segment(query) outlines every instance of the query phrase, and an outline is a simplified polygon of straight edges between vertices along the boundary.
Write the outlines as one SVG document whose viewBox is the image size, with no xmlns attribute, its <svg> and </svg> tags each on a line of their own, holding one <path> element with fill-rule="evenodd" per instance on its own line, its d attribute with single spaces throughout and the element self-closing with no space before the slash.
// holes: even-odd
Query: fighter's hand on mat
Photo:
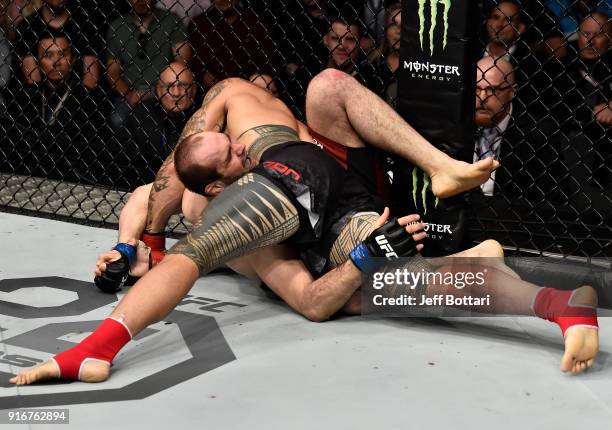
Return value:
<svg viewBox="0 0 612 430">
<path fill-rule="evenodd" d="M 149 259 L 150 249 L 144 242 L 134 239 L 127 241 L 128 244 L 136 247 L 136 257 L 129 270 L 129 275 L 136 277 L 142 277 L 149 269 Z M 114 248 L 99 255 L 96 265 L 95 276 L 101 276 L 102 272 L 106 271 L 107 265 L 117 261 L 121 258 L 121 253 Z"/>
<path fill-rule="evenodd" d="M 400 224 L 396 218 L 387 221 L 389 214 L 387 207 L 375 225 L 375 228 L 366 239 L 355 247 L 350 253 L 350 258 L 358 269 L 365 273 L 372 273 L 378 269 L 378 267 L 386 261 L 402 257 L 407 257 L 414 256 L 417 252 L 417 245 L 413 236 L 422 237 L 424 236 L 418 232 L 425 226 L 422 223 L 412 224 L 408 226 Z M 403 222 L 417 221 L 418 216 L 404 217 Z"/>
</svg>

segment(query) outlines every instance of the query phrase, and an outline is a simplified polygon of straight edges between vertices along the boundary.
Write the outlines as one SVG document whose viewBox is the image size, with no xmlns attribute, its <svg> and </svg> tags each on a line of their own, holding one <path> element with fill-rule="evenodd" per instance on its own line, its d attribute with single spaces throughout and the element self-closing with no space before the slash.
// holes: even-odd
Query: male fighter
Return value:
<svg viewBox="0 0 612 430">
<path fill-rule="evenodd" d="M 254 125 L 249 131 L 260 136 L 253 143 L 249 157 L 243 155 L 244 147 L 235 148 L 221 133 L 198 133 L 182 155 L 177 154 L 178 165 L 185 164 L 187 173 L 202 162 L 209 148 L 201 145 L 203 139 L 211 139 L 212 144 L 220 148 L 228 147 L 226 158 L 218 160 L 212 173 L 225 180 L 241 170 L 251 168 L 252 159 L 258 156 L 263 163 L 240 178 L 212 201 L 205 212 L 202 225 L 175 246 L 167 257 L 136 284 L 121 301 L 112 314 L 92 335 L 76 347 L 58 355 L 52 361 L 12 379 L 16 383 L 27 383 L 50 377 L 59 377 L 93 381 L 107 379 L 111 360 L 129 339 L 148 325 L 163 318 L 185 295 L 199 275 L 222 263 L 256 249 L 289 240 L 321 257 L 326 248 L 323 243 L 338 231 L 351 224 L 350 209 L 346 206 L 349 201 L 356 202 L 357 209 L 370 209 L 370 202 L 354 180 L 318 148 L 311 144 L 287 141 L 290 130 L 277 126 L 263 133 Z M 563 312 L 575 305 L 586 305 L 588 291 L 573 299 L 551 289 L 536 290 L 534 310 L 538 315 L 555 320 L 562 326 L 567 342 L 571 338 L 581 340 L 580 349 L 572 349 L 570 363 L 582 370 L 595 354 L 591 351 L 584 358 L 587 343 L 591 350 L 593 341 L 588 329 L 580 327 Z M 371 234 L 351 251 L 351 263 L 365 271 L 371 264 L 371 255 L 377 255 Z M 224 111 L 230 112 L 234 97 L 226 97 Z M 596 318 L 589 314 L 584 317 L 584 323 L 596 325 Z M 256 104 L 256 99 L 243 99 L 241 105 Z M 280 163 L 297 174 L 284 169 L 277 169 Z M 224 91 L 221 87 L 215 97 Z M 382 227 L 388 233 L 389 225 Z M 387 234 L 378 231 L 373 234 Z"/>
<path fill-rule="evenodd" d="M 490 172 L 500 164 L 490 158 L 472 165 L 454 160 L 432 146 L 383 101 L 357 82 L 354 78 L 338 70 L 330 69 L 318 74 L 309 84 L 306 101 L 306 110 L 309 128 L 301 127 L 280 100 L 270 96 L 265 97 L 253 88 L 242 84 L 239 92 L 243 94 L 243 99 L 256 98 L 259 103 L 255 118 L 260 119 L 250 123 L 265 124 L 269 123 L 285 125 L 298 132 L 301 140 L 309 141 L 313 138 L 320 143 L 344 166 L 351 170 L 371 192 L 376 192 L 376 173 L 372 160 L 377 156 L 367 145 L 375 146 L 403 157 L 415 163 L 432 178 L 432 190 L 438 197 L 447 197 L 476 186 L 488 179 Z M 119 242 L 124 243 L 132 237 L 139 237 L 146 228 L 143 240 L 152 250 L 152 262 L 156 263 L 163 258 L 164 241 L 163 232 L 170 215 L 182 211 L 191 222 L 196 222 L 207 202 L 202 197 L 189 192 L 185 193 L 182 206 L 180 197 L 186 188 L 176 177 L 173 160 L 169 158 L 161 168 L 151 190 L 140 188 L 133 194 L 145 193 L 149 195 L 148 213 L 146 223 L 129 208 L 123 208 L 131 214 L 121 218 Z M 214 102 L 216 91 L 231 81 L 224 81 L 209 92 L 201 108 L 187 124 L 182 134 L 181 140 L 197 131 L 213 130 L 229 132 L 233 129 L 248 130 L 243 124 L 246 110 L 237 102 L 233 103 L 229 112 L 217 112 L 220 102 Z M 241 150 L 242 145 L 250 145 L 259 135 L 253 131 L 240 136 L 234 133 L 234 150 Z M 232 129 L 225 127 L 227 117 L 232 123 Z M 224 184 L 217 181 L 215 189 L 221 190 Z M 264 136 L 268 132 L 262 129 Z"/>
</svg>

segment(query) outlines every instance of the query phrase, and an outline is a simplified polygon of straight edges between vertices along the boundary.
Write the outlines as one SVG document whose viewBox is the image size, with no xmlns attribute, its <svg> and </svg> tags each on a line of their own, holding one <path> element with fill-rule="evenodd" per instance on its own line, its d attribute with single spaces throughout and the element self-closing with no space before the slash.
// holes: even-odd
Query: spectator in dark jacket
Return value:
<svg viewBox="0 0 612 430">
<path fill-rule="evenodd" d="M 97 182 L 96 174 L 100 165 L 100 154 L 104 152 L 106 140 L 105 128 L 106 120 L 102 107 L 98 103 L 103 98 L 99 88 L 89 89 L 81 83 L 80 76 L 73 66 L 78 61 L 69 36 L 53 32 L 41 35 L 37 48 L 37 60 L 42 73 L 42 80 L 39 84 L 24 86 L 11 100 L 7 107 L 12 120 L 6 131 L 6 148 L 8 148 L 10 162 L 19 172 L 35 176 L 44 176 L 74 181 Z"/>
</svg>

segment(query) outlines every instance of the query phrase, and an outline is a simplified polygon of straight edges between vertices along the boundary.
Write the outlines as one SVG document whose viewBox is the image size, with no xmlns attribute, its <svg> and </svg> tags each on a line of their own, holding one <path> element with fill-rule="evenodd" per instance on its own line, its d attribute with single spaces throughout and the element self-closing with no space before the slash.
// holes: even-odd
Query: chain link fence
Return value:
<svg viewBox="0 0 612 430">
<path fill-rule="evenodd" d="M 266 87 L 285 102 L 299 119 L 303 119 L 306 87 L 311 78 L 326 67 L 336 67 L 350 73 L 392 105 L 396 104 L 402 5 L 386 0 L 158 0 L 54 0 L 32 1 L 2 1 L 0 44 L 0 206 L 5 210 L 55 217 L 104 226 L 114 226 L 131 189 L 154 180 L 156 171 L 177 142 L 183 126 L 214 82 L 237 75 Z M 520 2 L 481 2 L 480 56 L 508 60 L 513 78 L 496 62 L 477 73 L 475 157 L 488 151 L 504 164 L 487 186 L 472 193 L 471 240 L 494 238 L 512 250 L 596 257 L 611 255 L 612 177 L 610 126 L 612 122 L 611 27 L 612 0 L 528 0 Z M 185 229 L 176 218 L 169 229 Z M 443 0 L 452 8 L 454 0 Z"/>
</svg>

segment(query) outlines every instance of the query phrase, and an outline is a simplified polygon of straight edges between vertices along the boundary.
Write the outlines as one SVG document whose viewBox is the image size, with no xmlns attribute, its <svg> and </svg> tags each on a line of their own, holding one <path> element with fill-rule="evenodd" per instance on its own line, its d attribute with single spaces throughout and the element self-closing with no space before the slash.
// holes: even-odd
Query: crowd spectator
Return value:
<svg viewBox="0 0 612 430">
<path fill-rule="evenodd" d="M 256 73 L 249 76 L 249 81 L 261 88 L 265 89 L 277 98 L 279 95 L 278 83 L 273 77 L 267 74 L 261 73 Z"/>
<path fill-rule="evenodd" d="M 178 17 L 169 11 L 155 8 L 155 0 L 129 0 L 132 7 L 130 12 L 117 18 L 110 24 L 107 34 L 107 58 L 106 62 L 109 84 L 115 93 L 114 102 L 114 110 L 111 121 L 115 128 L 119 128 L 134 106 L 142 100 L 152 96 L 154 87 L 162 70 L 173 61 L 187 63 L 191 58 L 192 52 L 187 40 L 185 29 Z"/>
<path fill-rule="evenodd" d="M 552 12 L 557 19 L 561 29 L 567 37 L 574 39 L 576 38 L 575 34 L 578 29 L 579 23 L 592 12 L 602 12 L 610 16 L 612 13 L 612 0 L 546 0 L 545 4 L 547 9 Z"/>
<path fill-rule="evenodd" d="M 206 12 L 194 18 L 189 28 L 189 40 L 195 51 L 195 56 L 192 66 L 198 82 L 208 88 L 218 81 L 233 76 L 247 77 L 256 70 L 263 67 L 272 74 L 277 70 L 276 48 L 266 23 L 255 12 L 248 8 L 240 9 L 239 0 L 212 0 L 212 6 Z"/>
<path fill-rule="evenodd" d="M 7 108 L 12 119 L 11 124 L 5 129 L 9 152 L 14 166 L 22 164 L 26 174 L 89 182 L 96 181 L 91 175 L 96 170 L 86 163 L 98 159 L 99 152 L 103 151 L 105 139 L 104 131 L 106 119 L 102 108 L 98 103 L 102 96 L 101 91 L 98 87 L 91 89 L 82 84 L 79 73 L 73 66 L 79 62 L 75 50 L 69 36 L 61 33 L 41 33 L 37 47 L 37 59 L 42 75 L 40 84 L 24 86 L 7 103 Z"/>
<path fill-rule="evenodd" d="M 23 19 L 37 11 L 41 6 L 42 0 L 0 0 L 0 26 L 5 31 L 5 35 L 12 41 L 16 39 L 16 33 L 15 28 Z"/>
<path fill-rule="evenodd" d="M 193 73 L 183 62 L 172 62 L 162 70 L 155 88 L 155 97 L 150 98 L 137 105 L 128 118 L 120 136 L 125 133 L 126 137 L 119 140 L 123 143 L 123 150 L 127 155 L 132 169 L 136 174 L 137 178 L 133 178 L 132 185 L 149 182 L 153 180 L 157 171 L 165 158 L 169 155 L 178 141 L 184 125 L 197 108 L 195 103 L 197 87 Z"/>
<path fill-rule="evenodd" d="M 329 0 L 296 0 L 287 6 L 279 4 L 274 11 L 274 15 L 287 19 L 277 19 L 274 23 L 274 34 L 275 40 L 279 41 L 279 46 L 285 67 L 285 71 L 288 76 L 294 75 L 299 68 L 303 68 L 312 75 L 317 73 L 323 67 L 321 62 L 324 55 L 324 48 L 321 43 L 322 38 L 329 28 L 329 23 L 326 18 Z"/>
<path fill-rule="evenodd" d="M 158 0 L 158 7 L 171 11 L 180 18 L 185 26 L 188 26 L 193 18 L 205 12 L 211 6 L 211 0 Z"/>
<path fill-rule="evenodd" d="M 12 52 L 11 45 L 5 35 L 4 30 L 0 29 L 0 115 L 4 115 L 5 105 L 1 92 L 7 85 L 12 75 Z"/>
<path fill-rule="evenodd" d="M 363 13 L 363 20 L 370 34 L 377 40 L 382 39 L 385 35 L 387 18 L 386 20 L 386 9 L 385 4 L 389 2 L 383 0 L 366 0 Z"/>
<path fill-rule="evenodd" d="M 492 156 L 501 161 L 501 167 L 490 174 L 492 178 L 480 186 L 484 196 L 493 196 L 499 193 L 506 197 L 517 198 L 523 197 L 536 202 L 546 197 L 544 193 L 550 190 L 555 182 L 554 174 L 559 146 L 552 133 L 548 133 L 544 125 L 535 123 L 530 116 L 516 118 L 513 104 L 518 88 L 511 63 L 502 58 L 483 57 L 477 64 L 476 108 L 475 119 L 478 130 L 475 146 L 474 161 Z"/>
<path fill-rule="evenodd" d="M 584 155 L 584 163 L 593 174 L 596 187 L 611 185 L 610 165 L 610 157 L 612 150 L 610 143 L 612 135 L 611 129 L 612 121 L 612 55 L 611 50 L 612 25 L 607 14 L 596 12 L 585 17 L 580 24 L 576 48 L 577 52 L 567 71 L 563 105 L 566 109 L 565 118 L 570 120 L 566 125 L 578 152 Z"/>
<path fill-rule="evenodd" d="M 395 4 L 387 8 L 385 19 L 385 36 L 377 48 L 368 55 L 367 63 L 363 65 L 361 72 L 367 87 L 394 106 L 397 96 L 397 78 L 396 73 L 399 67 L 400 61 L 399 53 L 401 38 L 401 4 Z"/>
<path fill-rule="evenodd" d="M 21 21 L 17 27 L 16 52 L 21 62 L 21 70 L 24 80 L 29 84 L 40 82 L 42 78 L 42 73 L 36 61 L 36 48 L 41 34 L 48 32 L 57 32 L 65 34 L 73 41 L 75 51 L 80 60 L 81 73 L 83 84 L 90 88 L 94 87 L 98 84 L 102 71 L 98 58 L 103 47 L 103 40 L 98 34 L 96 26 L 84 15 L 80 14 L 76 11 L 70 11 L 67 6 L 67 0 L 44 0 L 41 8 Z"/>
</svg>

